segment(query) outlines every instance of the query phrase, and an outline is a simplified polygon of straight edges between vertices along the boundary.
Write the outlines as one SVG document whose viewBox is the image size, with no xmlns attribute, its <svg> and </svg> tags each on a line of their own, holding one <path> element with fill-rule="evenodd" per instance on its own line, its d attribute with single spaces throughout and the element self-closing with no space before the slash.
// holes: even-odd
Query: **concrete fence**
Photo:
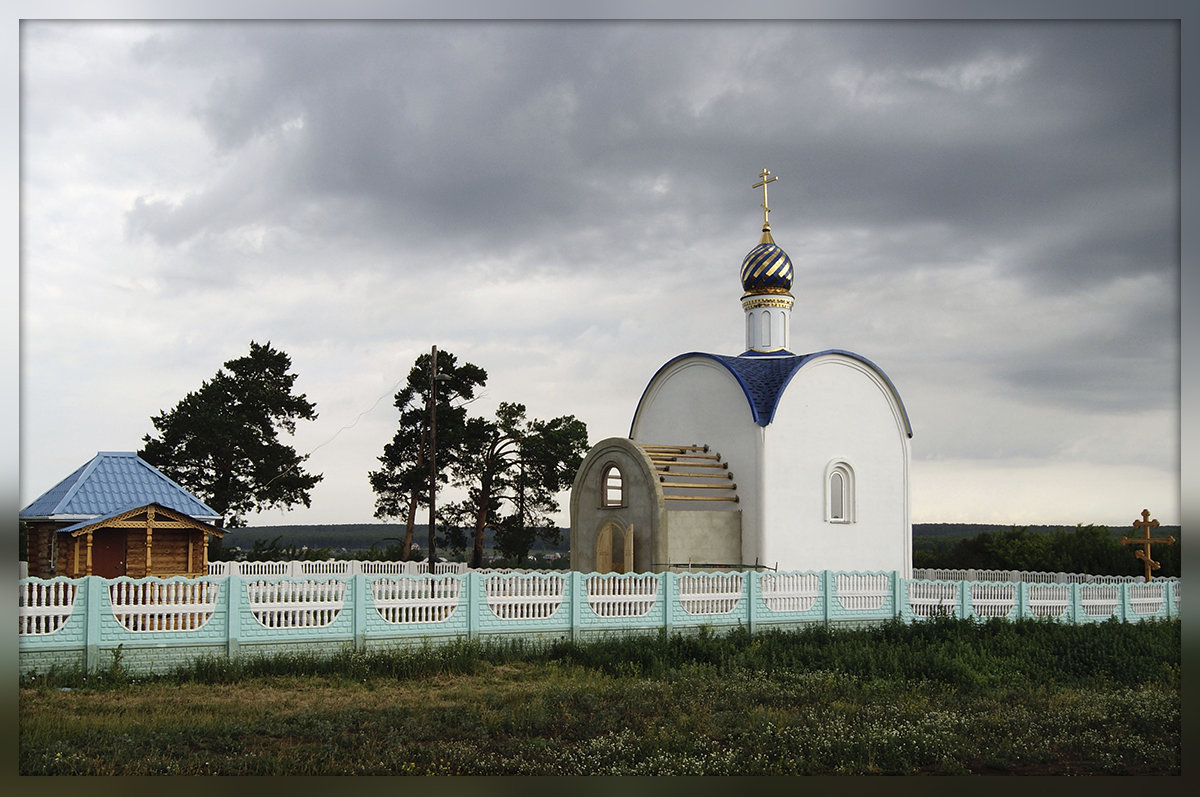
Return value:
<svg viewBox="0 0 1200 797">
<path fill-rule="evenodd" d="M 328 575 L 347 576 L 360 574 L 375 575 L 422 575 L 430 572 L 428 561 L 326 560 L 296 561 L 214 561 L 208 563 L 208 576 L 238 575 L 249 576 L 285 576 L 295 578 L 313 575 Z M 464 562 L 437 562 L 434 568 L 434 574 L 465 573 L 468 568 Z"/>
<path fill-rule="evenodd" d="M 921 580 L 987 581 L 1041 583 L 1094 583 L 1099 584 L 1144 582 L 1143 576 L 1123 576 L 1033 571 L 982 569 L 955 569 L 913 568 L 912 578 Z M 1155 576 L 1152 581 L 1178 581 L 1178 577 L 1169 577 Z"/>
<path fill-rule="evenodd" d="M 18 663 L 21 674 L 82 666 L 92 670 L 118 664 L 128 672 L 163 672 L 203 657 L 250 657 L 289 653 L 329 654 L 346 649 L 374 651 L 463 638 L 586 639 L 604 635 L 727 629 L 793 628 L 812 623 L 864 625 L 899 619 L 908 623 L 941 615 L 976 618 L 1041 618 L 1070 623 L 1179 617 L 1181 582 L 1090 584 L 1057 584 L 912 580 L 887 572 L 588 574 L 577 572 L 470 571 L 444 575 L 368 574 L 292 577 L 234 574 L 193 579 L 66 578 L 19 580 Z"/>
</svg>

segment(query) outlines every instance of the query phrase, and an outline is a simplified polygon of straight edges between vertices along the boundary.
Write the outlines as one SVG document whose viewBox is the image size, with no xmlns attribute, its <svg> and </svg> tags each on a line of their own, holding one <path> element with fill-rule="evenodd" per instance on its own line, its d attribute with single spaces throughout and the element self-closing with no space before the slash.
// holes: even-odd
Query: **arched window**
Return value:
<svg viewBox="0 0 1200 797">
<path fill-rule="evenodd" d="M 617 507 L 624 506 L 623 477 L 619 468 L 614 464 L 608 464 L 603 471 L 601 490 L 601 507 Z"/>
<path fill-rule="evenodd" d="M 763 310 L 761 320 L 762 322 L 761 331 L 762 336 L 761 343 L 762 348 L 767 348 L 771 346 L 771 312 L 768 310 Z"/>
<path fill-rule="evenodd" d="M 855 489 L 853 471 L 847 463 L 839 461 L 831 463 L 827 469 L 825 482 L 826 504 L 826 521 L 833 523 L 854 523 Z"/>
</svg>

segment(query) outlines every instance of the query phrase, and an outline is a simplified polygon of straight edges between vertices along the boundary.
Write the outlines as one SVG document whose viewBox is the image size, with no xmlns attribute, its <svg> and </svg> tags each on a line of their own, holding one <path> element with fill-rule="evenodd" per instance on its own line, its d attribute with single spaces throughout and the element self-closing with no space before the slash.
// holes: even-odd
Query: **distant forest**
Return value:
<svg viewBox="0 0 1200 797">
<path fill-rule="evenodd" d="M 1010 569 L 1126 575 L 1140 575 L 1143 564 L 1134 558 L 1133 547 L 1118 544 L 1120 536 L 1139 536 L 1133 527 L 1037 525 L 1016 527 L 991 524 L 938 523 L 913 525 L 914 567 L 942 568 Z M 260 526 L 231 529 L 221 544 L 228 554 L 233 547 L 245 551 L 275 543 L 275 547 L 296 550 L 327 550 L 332 558 L 361 557 L 373 548 L 381 553 L 397 546 L 404 533 L 403 524 L 367 523 L 361 524 Z M 1156 575 L 1179 575 L 1181 528 L 1177 525 L 1160 527 L 1153 532 L 1156 537 L 1172 536 L 1178 541 L 1174 546 L 1154 545 L 1152 556 L 1164 566 Z M 569 555 L 569 530 L 562 529 L 558 545 L 541 544 L 529 553 L 536 559 L 548 554 Z M 423 550 L 427 538 L 426 525 L 415 526 L 413 542 Z M 465 554 L 439 544 L 439 555 L 464 562 Z M 495 549 L 490 530 L 485 537 L 485 550 Z"/>
</svg>

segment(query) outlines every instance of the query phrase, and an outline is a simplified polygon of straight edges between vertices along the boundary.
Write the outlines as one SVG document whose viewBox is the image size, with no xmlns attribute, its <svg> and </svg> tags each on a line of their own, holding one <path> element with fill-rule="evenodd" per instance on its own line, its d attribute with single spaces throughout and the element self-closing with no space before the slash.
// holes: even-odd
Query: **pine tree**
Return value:
<svg viewBox="0 0 1200 797">
<path fill-rule="evenodd" d="M 413 541 L 413 531 L 418 508 L 428 506 L 429 489 L 428 440 L 431 354 L 424 354 L 418 357 L 408 375 L 406 386 L 394 395 L 394 404 L 400 412 L 399 426 L 391 441 L 384 446 L 383 455 L 377 458 L 382 467 L 367 474 L 376 498 L 374 516 L 382 520 L 403 516 L 406 528 L 400 559 L 407 560 Z M 487 371 L 471 363 L 458 364 L 455 355 L 446 351 L 438 351 L 438 373 L 449 378 L 438 387 L 437 436 L 438 482 L 447 483 L 447 473 L 460 458 L 467 421 L 465 404 L 475 398 L 475 390 L 486 385 Z"/>
<path fill-rule="evenodd" d="M 226 527 L 244 526 L 246 514 L 270 508 L 285 508 L 300 504 L 309 507 L 311 491 L 323 476 L 306 472 L 301 465 L 307 459 L 279 440 L 279 431 L 294 435 L 297 420 L 316 420 L 315 406 L 303 394 L 293 395 L 296 374 L 290 373 L 291 359 L 285 352 L 251 341 L 249 355 L 227 361 L 214 377 L 186 396 L 170 412 L 162 412 L 150 419 L 157 433 L 145 435 L 139 456 L 191 491 L 224 517 Z"/>
<path fill-rule="evenodd" d="M 537 539 L 556 544 L 560 532 L 549 516 L 559 509 L 555 495 L 570 485 L 588 444 L 586 425 L 571 415 L 563 416 L 547 421 L 527 418 L 525 405 L 501 402 L 493 420 L 474 418 L 469 422 L 461 459 L 454 469 L 456 483 L 468 488 L 468 500 L 460 510 L 469 508 L 474 516 L 474 528 L 471 567 L 482 567 L 483 543 L 486 528 L 494 528 L 497 545 L 504 555 L 521 562 Z"/>
</svg>

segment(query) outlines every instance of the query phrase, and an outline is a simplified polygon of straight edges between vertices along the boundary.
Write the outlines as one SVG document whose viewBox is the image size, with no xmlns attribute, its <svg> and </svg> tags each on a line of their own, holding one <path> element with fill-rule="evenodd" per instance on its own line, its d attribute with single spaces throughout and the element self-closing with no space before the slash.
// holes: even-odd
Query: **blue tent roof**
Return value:
<svg viewBox="0 0 1200 797">
<path fill-rule="evenodd" d="M 912 437 L 912 429 L 903 402 L 891 381 L 881 369 L 869 360 L 852 352 L 838 349 L 829 349 L 804 355 L 796 355 L 786 351 L 774 352 L 768 355 L 751 352 L 738 356 L 693 352 L 677 356 L 661 367 L 647 386 L 647 390 L 661 372 L 682 359 L 694 357 L 710 358 L 726 367 L 742 388 L 748 401 L 755 423 L 765 427 L 771 423 L 782 394 L 796 372 L 806 364 L 823 355 L 838 354 L 852 358 L 871 368 L 886 382 L 895 397 L 901 412 L 908 437 Z"/>
<path fill-rule="evenodd" d="M 133 452 L 99 452 L 93 459 L 20 511 L 19 518 L 23 520 L 79 520 L 95 518 L 155 503 L 199 520 L 218 520 L 222 516 Z"/>
</svg>

